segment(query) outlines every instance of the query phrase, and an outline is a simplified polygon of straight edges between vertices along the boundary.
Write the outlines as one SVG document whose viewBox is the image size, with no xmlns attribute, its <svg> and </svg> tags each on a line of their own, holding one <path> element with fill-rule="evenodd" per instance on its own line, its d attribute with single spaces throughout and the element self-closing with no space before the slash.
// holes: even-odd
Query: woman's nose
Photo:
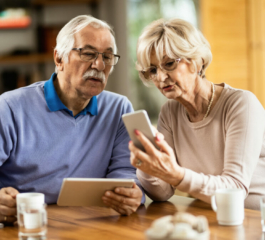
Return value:
<svg viewBox="0 0 265 240">
<path fill-rule="evenodd" d="M 168 77 L 168 73 L 164 70 L 161 68 L 157 68 L 157 81 L 161 81 L 164 82 Z"/>
</svg>

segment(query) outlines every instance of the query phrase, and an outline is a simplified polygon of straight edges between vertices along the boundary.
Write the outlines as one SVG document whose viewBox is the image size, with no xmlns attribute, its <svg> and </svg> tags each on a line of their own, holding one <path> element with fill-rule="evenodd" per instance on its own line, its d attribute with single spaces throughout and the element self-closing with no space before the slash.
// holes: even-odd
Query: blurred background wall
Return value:
<svg viewBox="0 0 265 240">
<path fill-rule="evenodd" d="M 265 106 L 265 20 L 265 0 L 224 0 L 220 1 L 200 0 L 201 24 L 201 30 L 210 43 L 212 48 L 213 57 L 213 61 L 205 75 L 212 81 L 216 83 L 225 82 L 233 87 L 245 89 L 253 92 L 259 99 L 263 106 Z"/>
<path fill-rule="evenodd" d="M 265 62 L 264 48 L 265 38 L 264 14 L 265 10 L 265 0 L 160 0 L 42 0 L 0 0 L 0 93 L 27 85 L 33 82 L 49 79 L 54 70 L 53 55 L 53 50 L 58 32 L 70 19 L 81 14 L 89 14 L 106 21 L 114 27 L 118 48 L 118 52 L 121 56 L 121 60 L 116 67 L 108 82 L 107 89 L 127 96 L 132 102 L 135 109 L 146 109 L 155 124 L 161 106 L 166 100 L 155 87 L 147 88 L 141 82 L 134 68 L 136 59 L 135 51 L 137 40 L 143 28 L 152 21 L 162 17 L 167 18 L 177 17 L 185 19 L 199 28 L 208 40 L 212 48 L 213 61 L 206 72 L 206 78 L 215 83 L 225 82 L 233 87 L 245 89 L 253 92 L 265 107 L 265 74 L 264 70 Z"/>
</svg>

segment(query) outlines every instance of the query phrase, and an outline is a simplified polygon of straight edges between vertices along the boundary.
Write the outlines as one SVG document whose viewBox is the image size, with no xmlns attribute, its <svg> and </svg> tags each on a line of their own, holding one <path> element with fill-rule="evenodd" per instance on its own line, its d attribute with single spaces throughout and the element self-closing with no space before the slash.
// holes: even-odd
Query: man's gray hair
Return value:
<svg viewBox="0 0 265 240">
<path fill-rule="evenodd" d="M 74 18 L 67 23 L 60 31 L 56 39 L 56 45 L 55 50 L 57 50 L 57 53 L 60 59 L 64 59 L 65 62 L 68 62 L 68 58 L 69 54 L 73 47 L 75 42 L 74 35 L 74 34 L 78 32 L 84 28 L 89 25 L 95 28 L 104 28 L 109 30 L 112 35 L 114 44 L 114 54 L 118 53 L 117 52 L 117 48 L 115 40 L 114 32 L 111 26 L 105 22 L 101 20 L 95 18 L 89 15 L 81 15 Z M 58 72 L 57 67 L 55 67 L 55 72 L 57 73 Z"/>
</svg>

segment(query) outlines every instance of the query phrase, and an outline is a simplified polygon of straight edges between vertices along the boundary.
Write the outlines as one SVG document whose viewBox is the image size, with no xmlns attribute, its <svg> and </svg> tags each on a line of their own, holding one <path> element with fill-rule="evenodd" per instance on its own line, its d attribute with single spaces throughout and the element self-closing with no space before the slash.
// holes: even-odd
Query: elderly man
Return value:
<svg viewBox="0 0 265 240">
<path fill-rule="evenodd" d="M 128 145 L 129 138 L 121 118 L 122 114 L 133 111 L 132 105 L 127 98 L 104 90 L 109 76 L 119 58 L 112 29 L 104 22 L 89 16 L 77 16 L 64 26 L 58 35 L 56 47 L 54 51 L 54 59 L 56 66 L 56 72 L 51 76 L 50 80 L 36 83 L 29 86 L 5 93 L 0 96 L 0 222 L 14 223 L 16 211 L 16 195 L 20 192 L 41 192 L 45 194 L 45 203 L 56 203 L 63 177 L 100 178 L 134 178 L 137 184 L 139 185 L 135 172 L 135 168 L 130 165 Z M 139 187 L 135 183 L 132 189 L 118 188 L 113 192 L 108 190 L 102 198 L 105 204 L 123 215 L 128 215 L 135 211 L 144 200 L 144 195 Z"/>
</svg>

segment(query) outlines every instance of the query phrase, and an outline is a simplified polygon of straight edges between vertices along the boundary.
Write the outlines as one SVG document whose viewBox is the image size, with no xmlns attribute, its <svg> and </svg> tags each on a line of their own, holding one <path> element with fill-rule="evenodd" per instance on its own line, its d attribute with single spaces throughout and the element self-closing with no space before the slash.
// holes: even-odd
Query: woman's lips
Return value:
<svg viewBox="0 0 265 240">
<path fill-rule="evenodd" d="M 170 91 L 173 87 L 175 85 L 169 85 L 165 87 L 163 87 L 164 92 L 165 91 Z"/>
</svg>

